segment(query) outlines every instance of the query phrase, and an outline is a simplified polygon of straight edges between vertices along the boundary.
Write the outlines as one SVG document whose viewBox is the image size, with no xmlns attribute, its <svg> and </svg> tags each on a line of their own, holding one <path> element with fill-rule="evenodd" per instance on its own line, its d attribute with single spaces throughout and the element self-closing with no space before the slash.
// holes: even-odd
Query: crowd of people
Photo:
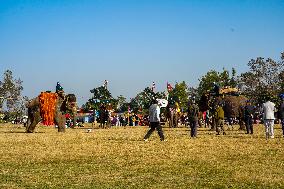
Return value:
<svg viewBox="0 0 284 189">
<path fill-rule="evenodd" d="M 241 128 L 246 130 L 246 134 L 254 134 L 254 123 L 261 121 L 265 127 L 265 135 L 267 139 L 275 137 L 274 130 L 274 122 L 280 119 L 284 136 L 284 95 L 280 96 L 282 100 L 281 105 L 277 107 L 270 97 L 266 98 L 264 103 L 255 107 L 250 100 L 246 100 L 245 105 L 239 107 L 240 112 L 238 117 L 228 116 L 231 110 L 225 107 L 227 102 L 223 99 L 217 100 L 221 95 L 219 93 L 220 89 L 214 83 L 213 91 L 213 95 L 210 102 L 207 102 L 208 106 L 207 109 L 201 108 L 200 103 L 196 102 L 195 98 L 190 99 L 186 110 L 181 111 L 178 102 L 163 104 L 157 99 L 152 99 L 151 105 L 146 114 L 140 114 L 128 111 L 127 113 L 115 113 L 104 104 L 101 104 L 100 109 L 94 112 L 92 122 L 98 124 L 99 128 L 109 128 L 112 126 L 149 126 L 150 128 L 143 140 L 147 141 L 155 129 L 157 130 L 161 140 L 164 141 L 165 139 L 163 132 L 162 125 L 167 125 L 171 128 L 175 128 L 183 126 L 190 128 L 190 137 L 196 138 L 198 134 L 198 128 L 203 126 L 216 132 L 216 135 L 226 135 L 224 125 L 232 126 L 236 124 L 239 124 Z M 66 127 L 72 127 L 73 122 L 71 114 L 66 113 Z M 56 86 L 56 93 L 64 93 L 59 81 Z M 77 123 L 84 122 L 77 119 Z M 81 126 L 83 125 L 78 124 L 77 126 Z M 27 122 L 25 118 L 25 124 Z"/>
<path fill-rule="evenodd" d="M 253 106 L 250 100 L 248 100 L 243 108 L 242 120 L 237 121 L 244 121 L 245 126 L 246 130 L 246 134 L 254 134 L 254 128 L 253 123 L 257 113 L 263 114 L 259 117 L 263 123 L 265 127 L 265 133 L 266 139 L 273 138 L 275 137 L 274 132 L 274 127 L 275 121 L 279 118 L 281 121 L 283 138 L 284 136 L 284 95 L 282 98 L 282 103 L 277 110 L 275 103 L 272 102 L 270 97 L 267 97 L 266 100 L 262 105 L 260 110 Z M 209 120 L 211 119 L 211 125 L 212 129 L 216 129 L 216 134 L 218 135 L 222 134 L 225 135 L 226 133 L 224 127 L 225 121 L 229 124 L 229 119 L 225 120 L 224 103 L 218 103 L 215 108 L 212 116 L 207 115 L 209 111 L 204 112 L 205 126 L 210 122 Z M 156 128 L 160 137 L 161 141 L 165 141 L 160 121 L 160 110 L 159 105 L 154 100 L 149 110 L 150 122 L 150 129 L 144 138 L 145 141 L 148 141 L 149 136 L 150 136 Z M 189 128 L 190 126 L 190 136 L 194 138 L 197 137 L 197 129 L 200 124 L 200 114 L 199 107 L 193 99 L 188 107 L 187 113 Z M 277 113 L 278 117 L 274 115 Z"/>
</svg>

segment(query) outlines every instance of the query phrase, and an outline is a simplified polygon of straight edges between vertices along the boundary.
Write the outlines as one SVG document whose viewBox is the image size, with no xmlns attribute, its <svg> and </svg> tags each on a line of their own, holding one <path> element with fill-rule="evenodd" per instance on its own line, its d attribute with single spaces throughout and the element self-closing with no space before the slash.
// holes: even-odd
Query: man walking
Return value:
<svg viewBox="0 0 284 189">
<path fill-rule="evenodd" d="M 197 133 L 198 117 L 199 109 L 197 105 L 195 104 L 195 100 L 192 100 L 192 104 L 189 105 L 188 110 L 188 117 L 191 130 L 190 133 L 191 137 L 197 137 Z"/>
<path fill-rule="evenodd" d="M 157 100 L 152 100 L 152 104 L 149 109 L 149 115 L 150 129 L 147 133 L 144 138 L 144 141 L 148 141 L 148 139 L 155 130 L 156 128 L 159 136 L 161 141 L 165 141 L 164 136 L 162 129 L 162 127 L 160 123 L 160 108 L 158 104 Z"/>
<path fill-rule="evenodd" d="M 268 100 L 264 103 L 263 104 L 263 118 L 265 127 L 266 135 L 266 139 L 270 138 L 274 138 L 274 122 L 275 118 L 274 116 L 275 108 L 275 104 L 269 100 L 271 99 L 269 97 Z"/>
</svg>

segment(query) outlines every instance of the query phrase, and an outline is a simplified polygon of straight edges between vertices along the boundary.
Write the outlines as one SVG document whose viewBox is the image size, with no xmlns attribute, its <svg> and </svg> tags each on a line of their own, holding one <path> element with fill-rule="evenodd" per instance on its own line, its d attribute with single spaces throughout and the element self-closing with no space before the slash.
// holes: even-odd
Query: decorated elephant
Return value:
<svg viewBox="0 0 284 189">
<path fill-rule="evenodd" d="M 212 128 L 214 131 L 215 127 L 215 118 L 214 120 L 215 110 L 217 105 L 222 105 L 224 110 L 225 116 L 229 122 L 230 126 L 232 123 L 233 118 L 238 118 L 241 129 L 244 127 L 243 124 L 243 108 L 245 105 L 247 100 L 248 100 L 245 96 L 241 95 L 237 95 L 225 94 L 217 96 L 212 95 L 208 94 L 210 95 L 203 95 L 199 104 L 200 110 L 203 112 L 209 110 L 210 110 L 210 114 L 212 115 Z"/>
<path fill-rule="evenodd" d="M 76 120 L 75 118 L 76 114 L 76 97 L 74 94 L 70 94 L 66 95 L 63 93 L 57 93 L 43 92 L 37 97 L 33 99 L 27 104 L 28 112 L 28 123 L 26 128 L 26 132 L 29 133 L 33 133 L 37 124 L 41 121 L 46 125 L 51 125 L 56 124 L 58 127 L 58 132 L 65 132 L 66 117 L 64 116 L 68 113 L 72 115 L 73 121 L 73 127 L 75 126 Z M 45 108 L 46 103 L 49 107 Z M 44 108 L 46 109 L 44 112 Z"/>
</svg>

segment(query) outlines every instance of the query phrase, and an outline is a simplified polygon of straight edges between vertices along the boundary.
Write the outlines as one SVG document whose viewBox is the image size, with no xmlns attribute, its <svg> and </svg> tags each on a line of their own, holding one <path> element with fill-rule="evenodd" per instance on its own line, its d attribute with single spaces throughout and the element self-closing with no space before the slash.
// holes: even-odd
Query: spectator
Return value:
<svg viewBox="0 0 284 189">
<path fill-rule="evenodd" d="M 263 103 L 263 118 L 265 127 L 266 135 L 266 139 L 270 138 L 274 138 L 274 121 L 275 119 L 274 114 L 276 109 L 275 108 L 275 104 L 269 100 L 271 99 L 269 98 L 268 97 L 265 103 Z"/>
</svg>

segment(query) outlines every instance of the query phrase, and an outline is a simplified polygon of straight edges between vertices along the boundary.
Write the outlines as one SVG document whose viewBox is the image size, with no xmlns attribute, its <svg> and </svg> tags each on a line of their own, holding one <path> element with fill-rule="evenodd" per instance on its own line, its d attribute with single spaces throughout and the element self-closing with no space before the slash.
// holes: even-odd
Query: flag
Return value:
<svg viewBox="0 0 284 189">
<path fill-rule="evenodd" d="M 152 85 L 151 89 L 152 89 L 153 92 L 155 89 L 155 82 L 153 82 Z"/>
<path fill-rule="evenodd" d="M 168 100 L 164 99 L 157 99 L 158 103 L 158 105 L 161 107 L 165 107 L 163 108 L 167 107 L 168 103 Z"/>
<path fill-rule="evenodd" d="M 109 81 L 105 80 L 104 81 L 103 87 L 107 89 L 108 82 Z"/>
<path fill-rule="evenodd" d="M 167 89 L 169 92 L 173 90 L 173 88 L 170 83 L 167 82 Z"/>
</svg>

